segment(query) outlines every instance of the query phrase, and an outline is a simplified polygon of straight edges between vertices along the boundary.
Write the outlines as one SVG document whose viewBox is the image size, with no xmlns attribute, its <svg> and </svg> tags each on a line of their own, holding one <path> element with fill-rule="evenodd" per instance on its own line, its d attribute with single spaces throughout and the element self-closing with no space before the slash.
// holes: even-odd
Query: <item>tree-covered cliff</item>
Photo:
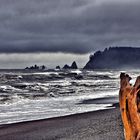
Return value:
<svg viewBox="0 0 140 140">
<path fill-rule="evenodd" d="M 111 47 L 109 48 L 107 50 L 107 48 L 103 51 L 98 51 L 92 55 L 90 56 L 89 61 L 85 66 L 84 69 L 111 69 L 128 68 L 140 68 L 140 48 L 126 47 Z"/>
</svg>

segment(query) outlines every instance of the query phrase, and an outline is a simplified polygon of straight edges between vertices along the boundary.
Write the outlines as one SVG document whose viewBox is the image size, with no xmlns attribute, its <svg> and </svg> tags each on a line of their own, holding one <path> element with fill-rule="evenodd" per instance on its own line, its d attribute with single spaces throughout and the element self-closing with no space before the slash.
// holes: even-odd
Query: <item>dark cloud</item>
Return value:
<svg viewBox="0 0 140 140">
<path fill-rule="evenodd" d="M 129 1 L 131 0 L 121 0 L 116 1 L 106 0 L 29 0 L 0 0 L 0 53 L 19 53 L 26 52 L 24 53 L 39 52 L 56 52 L 79 53 L 87 53 L 99 49 L 114 45 L 119 45 L 140 46 L 140 20 L 139 16 L 140 12 L 140 2 L 137 0 Z"/>
</svg>

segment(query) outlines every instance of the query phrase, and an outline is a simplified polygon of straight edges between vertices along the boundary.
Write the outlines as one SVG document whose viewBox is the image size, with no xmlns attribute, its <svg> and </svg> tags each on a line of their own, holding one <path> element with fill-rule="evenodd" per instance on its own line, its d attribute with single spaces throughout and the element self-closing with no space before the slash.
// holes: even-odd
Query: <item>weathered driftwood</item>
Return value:
<svg viewBox="0 0 140 140">
<path fill-rule="evenodd" d="M 120 78 L 120 90 L 119 94 L 120 108 L 122 119 L 124 127 L 124 131 L 125 137 L 126 140 L 140 140 L 140 76 L 138 77 L 134 85 L 130 85 L 129 81 L 131 80 L 131 77 L 128 77 L 130 76 L 124 73 L 121 73 Z"/>
</svg>

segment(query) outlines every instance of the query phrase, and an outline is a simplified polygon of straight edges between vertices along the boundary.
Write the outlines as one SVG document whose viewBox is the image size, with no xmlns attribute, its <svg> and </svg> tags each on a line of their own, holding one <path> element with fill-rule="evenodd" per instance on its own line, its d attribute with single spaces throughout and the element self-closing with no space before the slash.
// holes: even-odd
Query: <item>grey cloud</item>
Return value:
<svg viewBox="0 0 140 140">
<path fill-rule="evenodd" d="M 128 0 L 124 0 L 123 2 L 119 0 L 116 2 L 109 0 L 46 0 L 29 0 L 11 0 L 0 0 L 0 53 L 12 53 L 19 52 L 17 53 L 44 52 L 56 52 L 79 53 L 87 53 L 99 49 L 113 45 L 129 45 L 140 46 L 140 26 L 139 28 L 140 22 L 139 14 L 140 12 L 140 2 L 137 0 L 132 1 Z"/>
</svg>

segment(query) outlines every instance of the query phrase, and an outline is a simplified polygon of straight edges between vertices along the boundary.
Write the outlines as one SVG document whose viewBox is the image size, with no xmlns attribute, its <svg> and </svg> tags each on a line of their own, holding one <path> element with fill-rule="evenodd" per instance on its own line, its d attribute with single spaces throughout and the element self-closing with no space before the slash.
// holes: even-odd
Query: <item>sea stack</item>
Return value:
<svg viewBox="0 0 140 140">
<path fill-rule="evenodd" d="M 56 69 L 60 70 L 62 68 L 60 66 L 56 66 Z"/>
<path fill-rule="evenodd" d="M 72 66 L 70 66 L 66 64 L 64 65 L 63 69 L 78 69 L 78 67 L 75 61 L 70 65 Z"/>
<path fill-rule="evenodd" d="M 70 69 L 70 66 L 66 64 L 65 64 L 63 68 L 64 69 Z"/>
<path fill-rule="evenodd" d="M 74 61 L 71 66 L 71 69 L 78 69 L 76 62 Z"/>
</svg>

